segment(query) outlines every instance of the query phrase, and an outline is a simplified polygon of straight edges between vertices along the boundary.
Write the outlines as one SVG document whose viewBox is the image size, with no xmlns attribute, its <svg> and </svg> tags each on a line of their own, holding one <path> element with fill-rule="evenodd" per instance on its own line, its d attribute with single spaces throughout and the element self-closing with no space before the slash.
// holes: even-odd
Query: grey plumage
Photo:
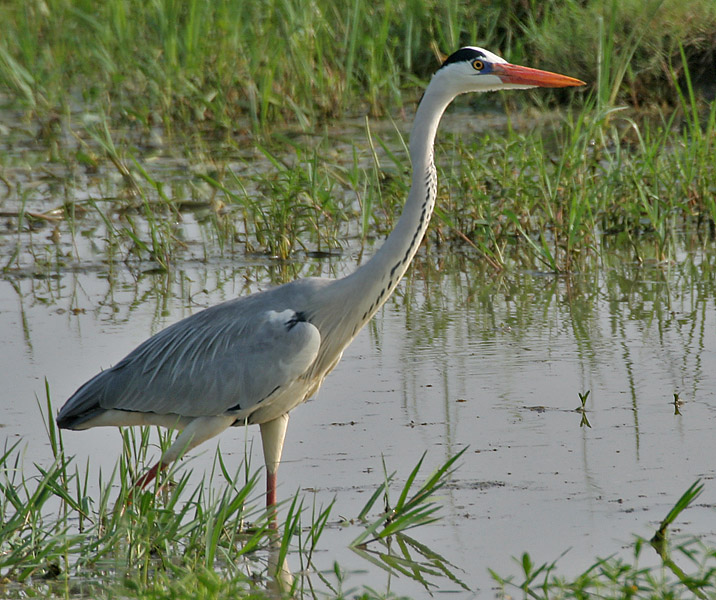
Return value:
<svg viewBox="0 0 716 600">
<path fill-rule="evenodd" d="M 467 46 L 449 57 L 435 74 L 418 107 L 410 140 L 410 155 L 413 167 L 412 186 L 396 227 L 373 258 L 349 276 L 338 280 L 307 278 L 206 309 L 171 326 L 147 340 L 116 365 L 85 383 L 64 405 L 56 418 L 60 428 L 81 429 L 103 425 L 159 425 L 181 429 L 181 434 L 138 484 L 145 485 L 155 476 L 158 470 L 195 446 L 232 425 L 254 423 L 260 424 L 267 474 L 267 505 L 275 504 L 276 477 L 290 410 L 314 394 L 340 359 L 344 349 L 394 291 L 418 249 L 431 218 L 437 194 L 437 180 L 433 157 L 433 144 L 439 122 L 446 107 L 458 94 L 488 90 L 584 85 L 580 81 L 560 75 L 512 65 L 486 50 Z"/>
<path fill-rule="evenodd" d="M 166 328 L 144 342 L 113 367 L 100 373 L 81 387 L 62 408 L 57 417 L 57 423 L 61 428 L 76 429 L 85 428 L 87 422 L 105 410 L 113 409 L 190 417 L 225 415 L 235 416 L 237 423 L 254 422 L 251 417 L 260 404 L 305 373 L 315 360 L 320 344 L 320 332 L 301 314 L 303 306 L 309 305 L 314 294 L 330 281 L 317 279 L 304 279 L 205 309 Z"/>
</svg>

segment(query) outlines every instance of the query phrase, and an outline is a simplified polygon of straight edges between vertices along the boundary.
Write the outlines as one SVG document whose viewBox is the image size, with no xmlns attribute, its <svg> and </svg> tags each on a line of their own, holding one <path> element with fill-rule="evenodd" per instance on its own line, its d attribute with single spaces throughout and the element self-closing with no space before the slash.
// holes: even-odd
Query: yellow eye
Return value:
<svg viewBox="0 0 716 600">
<path fill-rule="evenodd" d="M 478 59 L 477 59 L 473 61 L 472 62 L 472 66 L 475 70 L 479 71 L 483 70 L 484 66 L 484 62 Z"/>
</svg>

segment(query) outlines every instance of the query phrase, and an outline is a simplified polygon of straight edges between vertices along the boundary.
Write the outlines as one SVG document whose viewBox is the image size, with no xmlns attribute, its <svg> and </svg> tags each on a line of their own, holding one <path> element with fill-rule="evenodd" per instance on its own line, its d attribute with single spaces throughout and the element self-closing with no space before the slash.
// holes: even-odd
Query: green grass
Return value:
<svg viewBox="0 0 716 600">
<path fill-rule="evenodd" d="M 233 0 L 154 1 L 118 0 L 96 3 L 85 0 L 8 1 L 0 6 L 0 86 L 7 89 L 2 102 L 20 106 L 50 125 L 55 115 L 101 106 L 115 122 L 141 128 L 162 127 L 168 130 L 205 128 L 230 132 L 248 125 L 258 132 L 272 123 L 288 121 L 310 130 L 323 120 L 366 111 L 373 116 L 396 112 L 413 100 L 436 65 L 435 47 L 448 54 L 462 44 L 477 43 L 501 51 L 512 59 L 565 72 L 595 84 L 602 107 L 624 101 L 640 105 L 677 99 L 669 71 L 672 64 L 680 77 L 686 63 L 706 82 L 712 72 L 716 10 L 710 1 L 661 0 L 617 2 L 562 0 L 556 3 L 483 1 L 478 7 L 455 0 L 390 0 L 384 3 L 277 0 L 256 4 Z"/>
<path fill-rule="evenodd" d="M 576 272 L 598 263 L 613 246 L 632 247 L 636 260 L 670 261 L 676 254 L 678 232 L 714 235 L 716 105 L 701 98 L 705 62 L 713 51 L 705 40 L 716 25 L 714 3 L 659 0 L 646 3 L 483 3 L 479 32 L 469 8 L 461 3 L 388 1 L 375 11 L 371 5 L 277 0 L 260 8 L 231 0 L 181 3 L 117 0 L 101 3 L 60 1 L 5 4 L 0 9 L 5 35 L 0 37 L 0 78 L 7 86 L 2 103 L 25 110 L 19 122 L 16 113 L 3 113 L 8 143 L 0 152 L 0 169 L 15 232 L 3 246 L 2 267 L 6 271 L 48 272 L 90 260 L 170 271 L 183 261 L 237 253 L 265 255 L 283 260 L 352 250 L 389 231 L 406 196 L 409 167 L 404 137 L 415 102 L 435 64 L 430 43 L 446 50 L 473 41 L 504 50 L 513 59 L 583 77 L 591 86 L 586 91 L 480 97 L 476 108 L 459 101 L 453 112 L 470 111 L 479 125 L 488 104 L 573 101 L 558 117 L 534 119 L 520 112 L 504 127 L 487 126 L 473 134 L 439 135 L 440 199 L 429 239 L 436 244 L 467 244 L 496 270 L 527 267 L 553 272 Z M 358 113 L 402 116 L 393 126 L 373 117 L 360 124 L 335 119 Z M 642 100 L 641 78 L 657 78 L 658 96 Z"/>
<path fill-rule="evenodd" d="M 650 541 L 637 537 L 634 542 L 632 559 L 614 558 L 600 559 L 577 577 L 567 578 L 558 574 L 557 566 L 558 560 L 550 563 L 536 564 L 531 556 L 525 552 L 516 562 L 521 570 L 519 575 L 502 576 L 491 569 L 492 578 L 500 585 L 502 597 L 511 597 L 510 592 L 518 589 L 526 599 L 603 597 L 607 598 L 712 598 L 716 596 L 716 550 L 703 545 L 696 538 L 683 536 L 674 543 L 667 541 L 667 531 L 681 513 L 689 507 L 703 490 L 703 484 L 697 481 L 677 500 Z M 639 561 L 650 562 L 644 554 L 650 545 L 662 561 L 662 569 L 641 566 Z M 683 570 L 679 564 L 686 564 L 689 572 Z"/>
<path fill-rule="evenodd" d="M 262 272 L 273 284 L 332 268 L 306 258 L 366 252 L 391 229 L 407 194 L 409 163 L 404 140 L 414 106 L 436 64 L 435 48 L 448 52 L 468 42 L 498 50 L 511 60 L 563 72 L 590 82 L 587 92 L 497 95 L 459 103 L 450 111 L 487 127 L 438 135 L 439 203 L 417 267 L 425 280 L 446 261 L 463 261 L 455 282 L 480 301 L 488 287 L 510 290 L 509 273 L 522 268 L 568 274 L 604 272 L 613 279 L 648 262 L 684 272 L 683 278 L 709 277 L 716 222 L 716 103 L 702 99 L 712 74 L 716 9 L 712 1 L 551 2 L 481 3 L 391 0 L 383 3 L 288 0 L 254 3 L 232 0 L 173 2 L 51 0 L 3 3 L 0 7 L 0 128 L 0 189 L 6 226 L 0 237 L 0 263 L 4 275 L 48 280 L 68 269 L 98 268 L 111 279 L 116 269 L 165 273 L 168 282 L 186 261 L 258 256 L 274 262 L 245 272 L 247 287 Z M 291 500 L 279 539 L 270 536 L 254 474 L 247 466 L 232 474 L 218 455 L 214 471 L 195 489 L 184 470 L 165 494 L 143 493 L 127 504 L 132 482 L 144 465 L 148 444 L 146 433 L 124 432 L 125 452 L 115 469 L 90 487 L 88 466 L 63 456 L 61 438 L 49 419 L 47 425 L 55 462 L 28 468 L 18 445 L 5 448 L 0 463 L 0 551 L 6 596 L 183 598 L 266 597 L 266 585 L 308 585 L 302 578 L 272 577 L 288 554 L 305 569 L 319 548 L 333 507 L 305 507 L 299 494 Z M 558 565 L 521 556 L 518 575 L 494 575 L 506 594 L 516 591 L 528 597 L 714 596 L 714 551 L 691 538 L 670 542 L 663 534 L 656 540 L 664 572 L 639 566 L 646 542 L 636 540 L 632 560 L 603 559 L 575 579 L 558 575 Z M 388 476 L 358 516 L 361 531 L 346 542 L 361 558 L 390 573 L 415 579 L 430 589 L 435 578 L 463 585 L 441 555 L 405 532 L 435 519 L 439 504 L 434 495 L 454 468 L 455 456 L 418 487 L 419 464 L 396 493 Z M 345 589 L 341 566 L 324 583 L 336 597 L 374 591 Z M 504 126 L 491 121 L 494 104 L 509 104 L 512 116 Z M 421 336 L 427 340 L 446 325 L 433 310 Z M 694 487 L 665 519 L 664 531 L 693 498 Z M 515 111 L 515 107 L 563 105 L 559 112 Z M 700 253 L 706 258 L 692 271 L 679 257 Z M 655 299 L 649 319 L 664 310 Z M 412 272 L 406 280 L 406 295 L 415 281 Z M 374 508 L 384 498 L 388 513 Z M 440 289 L 428 292 L 438 302 Z"/>
<path fill-rule="evenodd" d="M 44 418 L 54 462 L 29 468 L 23 461 L 20 441 L 5 449 L 0 458 L 0 577 L 12 596 L 26 593 L 75 597 L 87 594 L 97 598 L 129 595 L 142 598 L 227 597 L 269 597 L 272 586 L 304 595 L 305 575 L 312 570 L 314 552 L 319 548 L 325 527 L 345 527 L 331 515 L 334 506 L 305 508 L 300 493 L 290 499 L 277 532 L 272 527 L 272 515 L 263 509 L 264 495 L 256 490 L 258 476 L 247 463 L 230 472 L 218 453 L 212 471 L 196 486 L 190 485 L 191 471 L 177 466 L 147 490 L 135 490 L 133 483 L 145 468 L 150 441 L 148 428 L 123 430 L 124 452 L 111 474 L 100 473 L 98 482 L 88 482 L 89 462 L 79 465 L 63 453 L 62 437 L 54 424 L 48 386 Z M 436 520 L 439 508 L 433 497 L 451 475 L 461 452 L 429 475 L 415 493 L 408 494 L 419 476 L 422 460 L 414 468 L 389 514 L 380 511 L 373 517 L 375 498 L 388 494 L 389 481 L 378 487 L 371 500 L 354 520 L 363 532 L 353 543 L 366 556 L 374 538 L 408 545 L 422 557 L 433 559 L 433 553 L 405 535 L 405 531 Z M 446 564 L 438 573 L 416 562 L 407 570 L 394 564 L 384 552 L 382 568 L 409 576 L 432 588 L 429 578 L 454 576 Z M 340 586 L 342 574 L 336 565 L 336 581 L 325 580 L 329 588 Z M 300 567 L 295 577 L 288 571 L 287 559 Z M 161 435 L 162 448 L 170 443 L 168 435 Z"/>
<path fill-rule="evenodd" d="M 11 167 L 11 156 L 5 156 L 13 186 L 7 200 L 18 208 L 13 230 L 7 231 L 2 263 L 5 270 L 51 270 L 86 261 L 120 262 L 140 269 L 171 270 L 183 261 L 222 255 L 255 254 L 286 260 L 341 252 L 385 236 L 392 227 L 407 194 L 409 163 L 402 138 L 391 130 L 372 131 L 366 141 L 350 141 L 351 130 L 331 132 L 307 139 L 275 134 L 245 158 L 246 147 L 232 143 L 214 157 L 203 147 L 197 163 L 195 144 L 147 156 L 134 140 L 105 130 L 87 137 L 78 129 L 82 152 L 95 155 L 91 173 L 70 175 L 79 150 L 75 143 L 55 147 L 63 164 L 46 163 L 41 155 L 26 155 L 27 167 Z M 600 263 L 612 248 L 632 248 L 636 260 L 671 261 L 676 256 L 683 231 L 697 237 L 713 235 L 716 216 L 716 144 L 716 103 L 702 113 L 690 87 L 684 88 L 680 111 L 646 119 L 630 111 L 595 111 L 588 107 L 542 123 L 528 132 L 520 126 L 469 135 L 441 134 L 437 152 L 440 185 L 437 212 L 427 236 L 429 243 L 470 247 L 496 270 L 527 267 L 552 272 L 580 271 Z M 52 196 L 43 194 L 41 173 L 50 167 L 55 173 Z"/>
<path fill-rule="evenodd" d="M 261 507 L 262 495 L 256 491 L 257 475 L 244 465 L 231 474 L 218 453 L 214 469 L 198 487 L 188 485 L 193 473 L 182 468 L 169 473 L 152 489 L 138 493 L 131 485 L 145 460 L 149 441 L 148 430 L 123 431 L 125 453 L 109 476 L 100 473 L 97 486 L 88 481 L 89 464 L 77 465 L 62 453 L 62 438 L 47 415 L 52 413 L 48 389 L 45 423 L 55 460 L 48 466 L 35 465 L 34 470 L 24 466 L 19 442 L 6 448 L 0 459 L 0 550 L 3 559 L 0 568 L 4 598 L 39 596 L 111 598 L 269 598 L 278 592 L 297 597 L 315 597 L 316 590 L 308 574 L 313 573 L 327 589 L 328 597 L 383 597 L 372 588 L 346 588 L 342 566 L 335 564 L 332 573 L 311 570 L 325 528 L 359 528 L 360 534 L 347 543 L 361 559 L 393 576 L 411 578 L 431 591 L 446 583 L 470 591 L 457 574 L 459 570 L 428 545 L 405 534 L 439 518 L 440 501 L 435 496 L 458 467 L 461 451 L 425 478 L 420 474 L 422 458 L 399 489 L 393 490 L 392 475 L 379 485 L 354 520 L 357 525 L 334 521 L 332 504 L 307 510 L 299 493 L 290 500 L 278 532 L 270 528 L 270 518 Z M 650 541 L 636 537 L 631 558 L 602 558 L 576 577 L 561 576 L 558 561 L 539 564 L 526 552 L 517 561 L 520 573 L 506 576 L 489 569 L 502 597 L 512 597 L 513 590 L 526 598 L 643 597 L 714 597 L 716 593 L 716 551 L 682 532 L 672 541 L 668 531 L 702 492 L 703 486 L 698 480 L 676 501 Z M 661 567 L 643 567 L 644 555 L 651 545 L 661 562 Z M 300 567 L 294 575 L 288 569 L 287 560 Z M 374 506 L 382 496 L 385 511 Z"/>
<path fill-rule="evenodd" d="M 442 203 L 442 209 L 458 230 L 472 238 L 496 262 L 502 264 L 515 236 L 521 239 L 520 255 L 526 249 L 548 271 L 568 271 L 583 268 L 585 256 L 599 254 L 613 238 L 638 247 L 637 255 L 648 254 L 663 262 L 674 257 L 674 234 L 684 230 L 708 232 L 713 230 L 712 203 L 716 154 L 713 143 L 715 103 L 705 118 L 704 126 L 687 118 L 680 132 L 666 116 L 654 122 L 641 120 L 627 113 L 610 114 L 609 124 L 605 123 L 606 114 L 581 112 L 555 127 L 552 141 L 545 141 L 545 133 L 510 133 L 504 138 L 489 136 L 468 146 L 466 151 L 453 147 L 448 155 L 458 159 L 448 177 L 462 179 L 454 204 Z M 475 199 L 466 206 L 457 204 L 462 197 Z"/>
<path fill-rule="evenodd" d="M 355 125 L 309 137 L 277 130 L 258 145 L 231 142 L 212 146 L 193 138 L 147 154 L 140 135 L 111 130 L 105 114 L 98 125 L 86 126 L 71 117 L 64 124 L 74 137 L 53 142 L 51 163 L 43 152 L 26 154 L 22 166 L 13 166 L 14 154 L 0 155 L 10 177 L 9 201 L 18 207 L 14 250 L 2 261 L 6 271 L 41 265 L 51 268 L 88 258 L 79 251 L 78 236 L 91 237 L 100 254 L 130 263 L 151 261 L 163 271 L 187 258 L 237 252 L 257 253 L 282 259 L 335 252 L 390 230 L 407 194 L 409 166 L 403 136 L 393 129 L 366 127 L 355 141 Z M 492 128 L 472 135 L 440 134 L 437 155 L 441 184 L 436 218 L 427 236 L 436 243 L 470 244 L 497 270 L 525 265 L 553 272 L 581 271 L 615 245 L 633 247 L 636 260 L 670 261 L 676 254 L 678 232 L 689 231 L 698 236 L 714 234 L 716 174 L 716 103 L 704 107 L 697 98 L 688 70 L 678 92 L 679 108 L 655 117 L 628 110 L 601 109 L 589 104 L 525 130 L 520 116 L 504 130 Z M 51 167 L 57 196 L 69 199 L 62 205 L 36 209 L 46 202 L 31 177 Z M 55 228 L 50 246 L 42 228 Z M 189 225 L 201 230 L 201 248 Z M 86 174 L 77 175 L 73 164 L 80 162 Z M 22 141 L 24 131 L 13 130 Z M 35 230 L 43 237 L 38 245 Z"/>
</svg>

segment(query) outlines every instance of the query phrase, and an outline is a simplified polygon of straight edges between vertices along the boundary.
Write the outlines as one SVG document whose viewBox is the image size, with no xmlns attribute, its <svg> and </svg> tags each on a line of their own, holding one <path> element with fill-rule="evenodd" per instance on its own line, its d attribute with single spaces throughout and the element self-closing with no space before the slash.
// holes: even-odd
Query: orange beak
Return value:
<svg viewBox="0 0 716 600">
<path fill-rule="evenodd" d="M 503 64 L 493 64 L 492 72 L 500 78 L 504 83 L 508 83 L 553 88 L 579 86 L 587 85 L 583 81 L 563 75 L 541 70 L 505 63 Z"/>
</svg>

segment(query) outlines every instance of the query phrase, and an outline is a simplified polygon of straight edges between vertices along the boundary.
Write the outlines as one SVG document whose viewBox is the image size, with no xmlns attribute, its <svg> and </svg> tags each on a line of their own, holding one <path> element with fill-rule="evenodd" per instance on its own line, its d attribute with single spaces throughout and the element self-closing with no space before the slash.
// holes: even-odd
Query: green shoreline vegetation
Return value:
<svg viewBox="0 0 716 600">
<path fill-rule="evenodd" d="M 383 3 L 294 0 L 246 1 L 32 0 L 0 3 L 0 209 L 9 225 L 0 237 L 0 271 L 5 277 L 34 276 L 75 268 L 113 269 L 120 261 L 130 269 L 172 271 L 180 262 L 241 253 L 281 259 L 330 256 L 349 245 L 357 251 L 389 231 L 407 193 L 409 165 L 404 140 L 419 93 L 437 64 L 436 53 L 475 43 L 499 52 L 512 62 L 558 71 L 590 82 L 585 91 L 486 97 L 450 109 L 462 132 L 440 131 L 436 153 L 440 182 L 438 209 L 425 242 L 474 256 L 488 274 L 525 268 L 568 275 L 608 263 L 611 252 L 629 253 L 635 265 L 700 259 L 713 254 L 716 218 L 716 4 L 712 0 L 460 2 L 456 0 L 389 0 Z M 255 474 L 230 475 L 218 457 L 216 470 L 229 485 L 210 499 L 202 488 L 190 493 L 185 473 L 164 497 L 146 492 L 120 510 L 148 441 L 125 431 L 127 453 L 95 499 L 88 498 L 85 471 L 62 455 L 60 436 L 46 420 L 56 462 L 28 476 L 17 446 L 5 448 L 0 466 L 0 573 L 5 597 L 27 596 L 177 598 L 270 597 L 249 575 L 253 560 L 265 574 L 281 562 L 289 548 L 308 566 L 332 507 L 310 513 L 295 497 L 277 544 L 260 512 L 245 512 L 255 498 Z M 672 544 L 673 561 L 660 543 L 664 572 L 638 566 L 645 540 L 635 541 L 633 564 L 617 558 L 601 561 L 573 581 L 558 577 L 555 565 L 535 566 L 527 554 L 519 562 L 523 580 L 493 574 L 504 593 L 534 598 L 635 597 L 716 597 L 716 552 L 694 539 Z M 391 534 L 403 552 L 455 583 L 451 568 L 404 532 L 432 519 L 437 508 L 433 496 L 456 466 L 448 462 L 414 494 L 408 488 L 423 476 L 411 472 L 386 528 L 381 520 L 365 525 L 355 546 L 359 554 Z M 344 589 L 338 566 L 324 582 L 339 597 L 374 592 Z M 395 562 L 389 567 L 417 580 L 427 573 Z M 669 523 L 699 494 L 694 486 L 676 506 Z M 680 556 L 694 568 L 688 576 L 675 565 Z M 379 486 L 373 503 L 388 491 Z M 356 520 L 367 520 L 371 505 Z"/>
<path fill-rule="evenodd" d="M 563 71 L 592 83 L 585 92 L 481 98 L 478 105 L 452 109 L 472 115 L 475 131 L 458 137 L 441 131 L 437 150 L 441 185 L 438 226 L 431 228 L 429 240 L 471 245 L 497 270 L 514 265 L 563 272 L 585 269 L 585 261 L 616 241 L 633 247 L 638 260 L 670 261 L 676 252 L 675 238 L 682 234 L 714 236 L 716 180 L 714 78 L 716 7 L 710 2 L 542 3 L 485 4 L 474 17 L 461 3 L 387 3 L 377 11 L 358 1 L 352 7 L 283 1 L 258 5 L 235 1 L 174 3 L 115 0 L 97 5 L 78 1 L 7 3 L 0 7 L 4 33 L 0 42 L 0 102 L 5 108 L 6 150 L 0 154 L 6 202 L 20 205 L 18 231 L 26 226 L 38 201 L 36 172 L 48 169 L 71 203 L 43 208 L 70 222 L 90 214 L 104 222 L 113 247 L 164 268 L 181 257 L 183 243 L 165 222 L 166 215 L 206 204 L 215 223 L 212 244 L 222 250 L 238 239 L 248 250 L 286 259 L 299 250 L 322 252 L 340 248 L 340 240 L 354 234 L 345 223 L 360 223 L 359 239 L 387 231 L 406 194 L 407 159 L 403 147 L 413 105 L 436 63 L 435 48 L 449 50 L 470 40 L 500 50 L 513 61 Z M 122 183 L 88 190 L 76 174 L 78 169 Z M 522 102 L 505 124 L 493 125 L 494 104 Z M 151 163 L 182 159 L 170 185 Z M 401 117 L 392 130 L 370 131 L 386 114 Z M 361 131 L 362 151 L 353 142 L 357 132 L 344 129 L 357 118 L 367 120 Z M 558 35 L 579 23 L 593 24 L 582 37 Z M 557 116 L 543 123 L 547 106 L 569 101 Z M 259 158 L 266 164 L 252 171 L 234 167 Z M 22 267 L 11 258 L 3 268 Z"/>
<path fill-rule="evenodd" d="M 390 0 L 378 6 L 363 0 L 336 3 L 325 0 L 270 0 L 259 4 L 235 0 L 142 2 L 138 0 L 110 0 L 99 4 L 86 0 L 32 0 L 28 2 L 5 2 L 0 8 L 4 32 L 0 43 L 0 80 L 8 90 L 7 99 L 41 115 L 50 111 L 61 113 L 91 102 L 111 102 L 112 117 L 173 128 L 184 126 L 194 131 L 203 124 L 232 131 L 244 115 L 258 128 L 284 121 L 315 125 L 316 118 L 333 120 L 370 109 L 372 115 L 394 114 L 403 104 L 412 102 L 436 66 L 435 48 L 448 53 L 461 45 L 479 43 L 501 52 L 513 61 L 563 71 L 597 85 L 602 102 L 664 105 L 679 100 L 671 70 L 681 77 L 686 61 L 697 79 L 713 84 L 716 7 L 706 0 L 685 3 L 674 0 L 583 2 L 564 0 L 552 3 L 484 1 L 475 6 L 455 0 Z"/>
</svg>

